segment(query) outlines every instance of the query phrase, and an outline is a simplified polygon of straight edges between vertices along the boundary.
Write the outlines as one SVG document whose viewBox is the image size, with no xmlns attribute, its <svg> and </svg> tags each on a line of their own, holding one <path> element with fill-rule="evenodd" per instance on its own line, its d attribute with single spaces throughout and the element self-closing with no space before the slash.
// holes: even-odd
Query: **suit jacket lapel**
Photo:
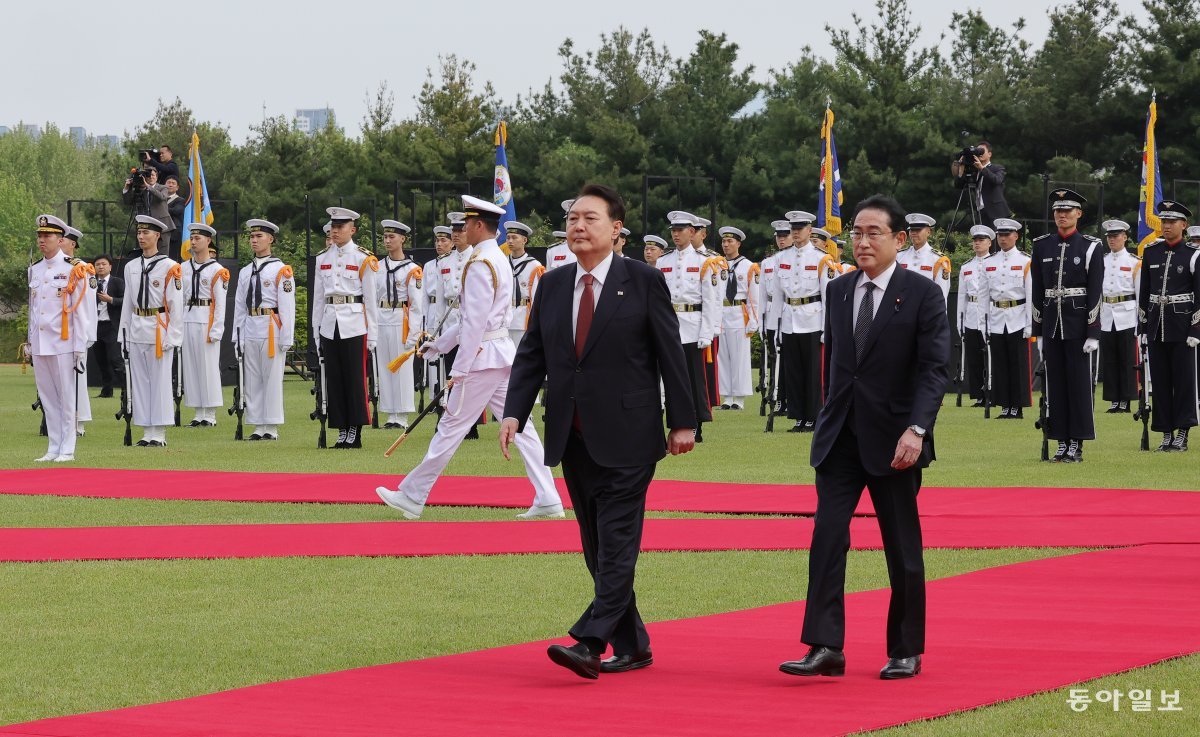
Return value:
<svg viewBox="0 0 1200 737">
<path fill-rule="evenodd" d="M 902 276 L 903 269 L 897 266 L 893 272 L 875 315 L 863 352 L 863 359 L 870 352 L 878 337 L 882 334 L 893 315 L 901 309 L 902 303 L 901 294 L 903 290 L 900 283 L 907 274 Z"/>
<path fill-rule="evenodd" d="M 623 258 L 614 253 L 607 277 L 597 301 L 593 319 L 583 353 L 580 360 L 586 359 L 587 355 L 595 345 L 599 336 L 619 306 L 620 302 L 623 298 L 623 294 L 619 297 L 618 292 L 624 292 L 624 286 L 628 279 L 628 275 Z"/>
</svg>

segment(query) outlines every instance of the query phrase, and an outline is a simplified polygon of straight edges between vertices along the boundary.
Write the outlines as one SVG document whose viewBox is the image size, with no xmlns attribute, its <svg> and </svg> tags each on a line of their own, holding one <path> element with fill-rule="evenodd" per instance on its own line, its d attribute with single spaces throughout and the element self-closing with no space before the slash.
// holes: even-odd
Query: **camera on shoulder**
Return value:
<svg viewBox="0 0 1200 737">
<path fill-rule="evenodd" d="M 143 149 L 138 152 L 140 159 L 144 162 L 148 162 L 152 160 L 157 161 L 161 161 L 161 152 L 157 149 L 152 148 L 150 149 Z"/>
</svg>

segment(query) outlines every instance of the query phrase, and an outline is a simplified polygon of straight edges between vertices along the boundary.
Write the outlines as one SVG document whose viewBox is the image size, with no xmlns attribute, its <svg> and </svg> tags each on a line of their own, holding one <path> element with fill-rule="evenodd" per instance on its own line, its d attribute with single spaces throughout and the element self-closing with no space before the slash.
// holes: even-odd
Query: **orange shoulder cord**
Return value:
<svg viewBox="0 0 1200 737">
<path fill-rule="evenodd" d="M 279 315 L 278 307 L 279 301 L 276 296 L 276 308 L 275 313 L 269 316 L 268 327 L 268 341 L 267 352 L 268 358 L 274 358 L 276 354 L 275 343 L 275 329 L 277 325 L 282 326 L 282 321 Z M 276 274 L 275 281 L 277 291 L 280 283 L 283 279 L 290 279 L 293 275 L 293 269 L 288 265 L 283 265 Z"/>
<path fill-rule="evenodd" d="M 215 297 L 217 284 L 218 280 L 222 280 L 227 284 L 231 277 L 230 272 L 226 269 L 220 268 L 214 275 L 210 285 L 210 303 L 209 318 L 206 333 L 206 342 L 212 343 L 210 333 L 215 320 L 215 311 L 216 301 Z"/>
<path fill-rule="evenodd" d="M 747 272 L 746 279 L 746 300 L 742 307 L 744 322 L 744 327 L 749 324 L 751 309 L 757 315 L 757 306 L 754 301 L 753 296 L 754 291 L 752 287 L 754 278 L 760 274 L 761 270 L 758 264 L 752 263 Z M 730 274 L 731 278 L 736 278 L 736 274 Z"/>
<path fill-rule="evenodd" d="M 89 268 L 93 274 L 95 270 L 88 264 L 80 262 L 73 267 L 68 278 L 68 284 L 62 295 L 63 302 L 60 334 L 61 340 L 69 340 L 69 316 L 77 310 L 86 295 Z M 74 304 L 69 304 L 71 293 L 75 291 L 76 286 L 81 280 L 84 286 Z"/>
<path fill-rule="evenodd" d="M 412 296 L 409 292 L 408 297 L 405 301 L 402 331 L 402 343 L 407 343 L 410 330 L 410 305 L 412 301 Z M 409 281 L 415 278 L 419 281 L 423 278 L 423 270 L 414 264 L 414 268 L 407 273 L 404 280 L 405 287 L 408 289 Z"/>
<path fill-rule="evenodd" d="M 526 311 L 524 323 L 524 329 L 527 330 L 532 309 L 532 298 L 535 292 L 536 284 L 546 272 L 546 268 L 539 264 L 532 269 L 528 280 L 529 288 L 529 292 L 531 296 L 530 303 L 526 305 Z"/>
</svg>

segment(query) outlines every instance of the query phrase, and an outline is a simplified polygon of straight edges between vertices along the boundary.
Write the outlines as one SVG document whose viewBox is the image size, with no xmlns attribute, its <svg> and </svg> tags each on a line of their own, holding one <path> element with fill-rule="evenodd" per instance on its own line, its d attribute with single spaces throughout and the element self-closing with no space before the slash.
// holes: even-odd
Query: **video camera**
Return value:
<svg viewBox="0 0 1200 737">
<path fill-rule="evenodd" d="M 981 146 L 965 147 L 956 155 L 955 159 L 965 167 L 971 166 L 975 157 L 983 156 L 986 152 L 985 148 Z"/>
<path fill-rule="evenodd" d="M 151 176 L 152 170 L 148 168 L 131 168 L 129 176 L 129 189 L 132 191 L 140 191 L 146 187 L 146 179 Z"/>
<path fill-rule="evenodd" d="M 143 149 L 138 152 L 140 160 L 146 163 L 152 160 L 157 161 L 161 161 L 161 152 L 157 149 Z"/>
</svg>

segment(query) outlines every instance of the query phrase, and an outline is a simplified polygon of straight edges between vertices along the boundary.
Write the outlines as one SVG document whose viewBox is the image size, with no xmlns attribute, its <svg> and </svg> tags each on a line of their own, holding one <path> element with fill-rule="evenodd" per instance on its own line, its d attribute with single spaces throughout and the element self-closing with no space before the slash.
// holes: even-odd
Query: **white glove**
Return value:
<svg viewBox="0 0 1200 737">
<path fill-rule="evenodd" d="M 85 352 L 76 351 L 73 355 L 74 361 L 74 370 L 78 373 L 82 374 L 86 370 L 85 365 Z"/>
<path fill-rule="evenodd" d="M 708 348 L 712 345 L 712 341 L 707 339 L 700 339 L 697 344 L 698 348 L 702 350 Z"/>
<path fill-rule="evenodd" d="M 280 352 L 285 354 L 289 351 L 291 350 L 292 346 L 291 344 L 287 344 L 285 345 L 281 345 L 280 348 Z"/>
<path fill-rule="evenodd" d="M 367 340 L 367 347 L 369 351 L 374 351 L 377 346 L 377 341 L 373 340 Z"/>
<path fill-rule="evenodd" d="M 1099 343 L 1098 339 L 1090 338 L 1085 340 L 1083 347 L 1083 352 L 1086 354 L 1090 354 L 1099 349 Z"/>
<path fill-rule="evenodd" d="M 1037 351 L 1040 359 L 1043 355 L 1043 348 L 1044 340 L 1039 339 L 1034 341 L 1037 348 Z"/>
<path fill-rule="evenodd" d="M 1144 334 L 1140 334 L 1138 337 L 1139 343 L 1144 346 L 1148 345 L 1149 340 L 1148 335 Z"/>
<path fill-rule="evenodd" d="M 86 346 L 89 350 L 95 343 L 95 341 L 88 341 Z"/>
<path fill-rule="evenodd" d="M 418 354 L 426 361 L 436 361 L 441 354 L 432 341 L 431 341 L 424 344 Z"/>
<path fill-rule="evenodd" d="M 1200 338 L 1194 337 L 1188 337 L 1186 342 L 1188 346 L 1192 348 L 1196 348 L 1200 343 Z"/>
<path fill-rule="evenodd" d="M 1032 329 L 1028 327 L 1023 330 L 1023 338 L 1027 339 L 1031 337 L 1032 335 Z"/>
</svg>

